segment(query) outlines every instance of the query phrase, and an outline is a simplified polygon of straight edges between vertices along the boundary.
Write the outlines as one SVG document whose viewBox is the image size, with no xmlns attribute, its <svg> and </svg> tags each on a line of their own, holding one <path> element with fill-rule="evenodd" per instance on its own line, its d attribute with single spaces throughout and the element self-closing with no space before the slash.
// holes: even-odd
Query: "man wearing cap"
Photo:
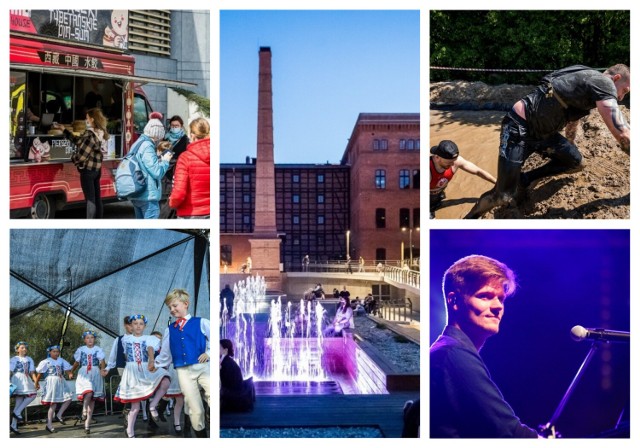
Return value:
<svg viewBox="0 0 640 448">
<path fill-rule="evenodd" d="M 483 194 L 465 218 L 475 219 L 497 206 L 518 201 L 533 183 L 545 177 L 576 172 L 584 168 L 582 154 L 573 142 L 579 119 L 588 115 L 596 107 L 605 124 L 624 152 L 629 153 L 630 145 L 630 128 L 617 105 L 630 91 L 630 68 L 622 63 L 609 68 L 603 73 L 581 65 L 570 66 L 546 75 L 534 91 L 516 103 L 503 119 L 501 128 L 498 167 L 498 181 L 494 188 Z M 549 162 L 525 173 L 521 172 L 522 166 L 529 156 L 535 152 L 542 154 Z M 558 133 L 565 128 L 565 136 Z"/>
<path fill-rule="evenodd" d="M 456 171 L 460 169 L 495 184 L 496 180 L 491 174 L 459 155 L 459 151 L 457 146 L 453 141 L 447 140 L 443 140 L 437 146 L 431 147 L 430 166 L 430 218 L 435 218 L 435 211 L 440 208 L 445 195 L 444 191 L 453 177 Z"/>
</svg>

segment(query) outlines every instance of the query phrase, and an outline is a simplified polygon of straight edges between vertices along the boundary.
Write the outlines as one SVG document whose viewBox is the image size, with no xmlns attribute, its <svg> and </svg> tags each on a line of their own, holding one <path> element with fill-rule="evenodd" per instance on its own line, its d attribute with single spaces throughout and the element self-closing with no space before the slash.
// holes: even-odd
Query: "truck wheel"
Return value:
<svg viewBox="0 0 640 448">
<path fill-rule="evenodd" d="M 53 219 L 55 215 L 55 210 L 53 198 L 48 196 L 44 194 L 38 194 L 34 200 L 33 204 L 31 208 L 31 219 Z"/>
</svg>

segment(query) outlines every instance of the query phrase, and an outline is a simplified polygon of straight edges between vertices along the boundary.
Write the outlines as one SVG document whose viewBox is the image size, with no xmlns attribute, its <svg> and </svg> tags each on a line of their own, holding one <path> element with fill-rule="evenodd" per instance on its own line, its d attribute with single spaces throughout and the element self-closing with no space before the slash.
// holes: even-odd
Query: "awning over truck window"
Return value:
<svg viewBox="0 0 640 448">
<path fill-rule="evenodd" d="M 44 66 L 40 66 L 29 64 L 10 64 L 10 70 L 21 70 L 34 72 L 58 74 L 72 76 L 79 76 L 106 79 L 112 79 L 133 82 L 141 84 L 155 84 L 164 85 L 169 87 L 190 88 L 197 86 L 197 84 L 193 83 L 167 79 L 138 76 L 117 74 L 80 69 L 73 69 L 60 67 Z"/>
</svg>

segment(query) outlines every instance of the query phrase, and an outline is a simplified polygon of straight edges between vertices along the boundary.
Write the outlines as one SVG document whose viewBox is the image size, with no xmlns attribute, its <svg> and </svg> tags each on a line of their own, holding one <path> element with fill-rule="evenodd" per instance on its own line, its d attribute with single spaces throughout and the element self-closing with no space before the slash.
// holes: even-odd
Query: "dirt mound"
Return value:
<svg viewBox="0 0 640 448">
<path fill-rule="evenodd" d="M 485 107 L 488 105 L 504 105 L 508 110 L 514 103 L 533 90 L 534 86 L 510 85 L 505 84 L 497 86 L 490 86 L 481 82 L 452 81 L 454 82 L 440 82 L 431 84 L 430 89 L 430 101 L 432 104 L 445 105 L 451 105 L 458 104 L 471 105 L 476 107 L 490 109 L 495 107 Z"/>
<path fill-rule="evenodd" d="M 595 108 L 590 114 L 580 120 L 575 141 L 583 156 L 585 167 L 581 172 L 548 177 L 542 180 L 529 189 L 527 199 L 518 207 L 500 207 L 486 214 L 485 218 L 539 218 L 630 219 L 630 160 L 628 155 L 622 152 Z M 431 101 L 438 103 L 470 103 L 479 106 L 486 103 L 514 103 L 532 90 L 531 86 L 502 85 L 493 87 L 482 83 L 454 82 L 444 82 L 431 85 Z M 496 131 L 497 122 L 486 126 L 484 131 L 476 124 L 473 135 L 466 136 L 468 143 L 456 140 L 462 151 L 464 147 L 473 148 L 475 142 L 491 139 L 497 160 L 498 142 Z M 547 163 L 542 156 L 535 154 L 528 159 L 523 168 L 525 172 Z M 453 121 L 449 120 L 431 129 L 432 144 L 437 143 L 441 130 Z M 473 190 L 459 192 L 461 198 L 478 197 L 484 191 Z M 630 124 L 630 110 L 621 105 L 621 111 Z M 462 217 L 463 209 L 450 216 L 445 213 L 441 217 Z M 464 157 L 473 161 L 473 150 L 469 149 L 470 153 Z M 495 167 L 483 166 L 495 175 Z M 473 204 L 463 207 L 468 211 Z M 447 198 L 456 199 L 450 197 L 448 187 Z M 496 112 L 483 112 L 490 115 Z"/>
</svg>

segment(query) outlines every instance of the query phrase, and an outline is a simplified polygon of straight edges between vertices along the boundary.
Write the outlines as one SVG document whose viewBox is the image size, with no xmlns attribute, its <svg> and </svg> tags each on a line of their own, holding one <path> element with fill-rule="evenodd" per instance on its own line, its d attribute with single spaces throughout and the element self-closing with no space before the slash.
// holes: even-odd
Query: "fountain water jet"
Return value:
<svg viewBox="0 0 640 448">
<path fill-rule="evenodd" d="M 233 286 L 235 296 L 233 314 L 229 319 L 229 311 L 222 303 L 221 326 L 221 334 L 234 342 L 235 358 L 246 377 L 252 376 L 256 379 L 278 381 L 320 381 L 328 379 L 322 365 L 323 347 L 323 324 L 325 320 L 325 310 L 319 302 L 301 299 L 297 307 L 290 301 L 283 305 L 281 298 L 272 299 L 269 307 L 268 322 L 263 332 L 264 342 L 259 335 L 262 326 L 259 321 L 259 307 L 267 300 L 266 283 L 263 277 L 255 276 L 239 282 Z"/>
</svg>

